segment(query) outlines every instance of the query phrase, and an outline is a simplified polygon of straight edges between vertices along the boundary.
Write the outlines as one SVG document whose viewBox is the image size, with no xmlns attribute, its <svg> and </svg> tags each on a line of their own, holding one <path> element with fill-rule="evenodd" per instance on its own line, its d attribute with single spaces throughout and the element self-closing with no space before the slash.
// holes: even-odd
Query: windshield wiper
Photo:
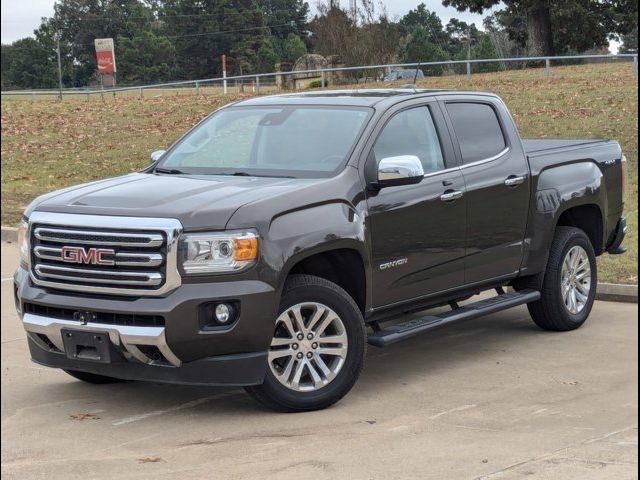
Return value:
<svg viewBox="0 0 640 480">
<path fill-rule="evenodd" d="M 254 174 L 242 171 L 235 171 L 237 172 L 227 173 L 220 173 L 215 175 L 237 176 L 256 177 L 281 178 L 296 178 L 292 176 L 282 175 L 274 175 Z"/>
<path fill-rule="evenodd" d="M 171 168 L 167 168 L 157 167 L 154 169 L 154 173 L 176 174 L 183 174 L 186 172 L 180 171 L 182 170 Z"/>
</svg>

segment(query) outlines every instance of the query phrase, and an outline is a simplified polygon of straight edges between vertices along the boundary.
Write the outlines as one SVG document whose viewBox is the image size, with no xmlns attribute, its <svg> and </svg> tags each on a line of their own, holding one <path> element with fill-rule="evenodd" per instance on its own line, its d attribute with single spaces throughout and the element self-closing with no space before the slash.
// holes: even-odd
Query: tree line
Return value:
<svg viewBox="0 0 640 480">
<path fill-rule="evenodd" d="M 53 17 L 43 19 L 33 36 L 2 46 L 2 89 L 21 88 L 54 88 L 57 84 L 56 45 L 60 43 L 64 87 L 82 87 L 97 82 L 94 38 L 114 38 L 119 84 L 144 84 L 172 80 L 209 78 L 221 76 L 220 54 L 226 54 L 228 75 L 272 72 L 276 63 L 291 63 L 304 54 L 338 55 L 344 65 L 360 65 L 396 62 L 420 62 L 482 58 L 503 58 L 511 56 L 569 54 L 606 48 L 611 38 L 621 39 L 623 51 L 637 51 L 637 0 L 506 0 L 501 3 L 502 9 L 484 18 L 482 29 L 454 18 L 445 23 L 422 3 L 400 18 L 391 18 L 382 5 L 370 0 L 359 0 L 356 10 L 342 9 L 336 0 L 318 4 L 317 12 L 311 17 L 308 3 L 303 0 L 60 0 L 55 4 Z M 443 0 L 443 4 L 480 14 L 498 4 L 498 0 Z M 438 75 L 449 72 L 452 68 L 423 67 L 425 74 Z M 496 70 L 504 64 L 479 64 L 477 70 Z"/>
</svg>

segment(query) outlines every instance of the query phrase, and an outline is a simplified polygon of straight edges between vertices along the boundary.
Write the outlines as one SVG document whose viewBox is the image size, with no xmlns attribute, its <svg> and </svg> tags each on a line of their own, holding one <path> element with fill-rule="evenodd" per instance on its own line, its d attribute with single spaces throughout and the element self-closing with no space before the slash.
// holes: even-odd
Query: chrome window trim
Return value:
<svg viewBox="0 0 640 480">
<path fill-rule="evenodd" d="M 31 281 L 38 286 L 80 292 L 129 296 L 159 296 L 176 289 L 183 283 L 178 267 L 178 257 L 177 253 L 179 238 L 183 231 L 183 227 L 180 220 L 169 218 L 133 217 L 58 213 L 35 211 L 30 214 L 28 234 L 31 239 L 34 224 L 50 227 L 100 228 L 117 230 L 121 229 L 131 231 L 132 234 L 137 234 L 136 230 L 162 231 L 166 237 L 166 275 L 164 284 L 159 289 L 149 289 L 114 287 L 76 284 L 72 285 L 58 282 L 39 279 L 35 276 L 32 265 L 29 271 Z"/>
<path fill-rule="evenodd" d="M 172 351 L 166 342 L 165 327 L 147 327 L 92 323 L 83 324 L 79 322 L 25 313 L 22 319 L 24 329 L 32 340 L 42 348 L 49 351 L 49 347 L 35 334 L 44 334 L 59 351 L 64 352 L 64 343 L 62 339 L 62 328 L 70 328 L 77 330 L 96 332 L 106 332 L 109 336 L 111 342 L 117 346 L 121 346 L 134 358 L 145 364 L 154 364 L 154 360 L 150 358 L 139 349 L 137 345 L 145 345 L 156 346 L 167 360 L 175 367 L 179 367 L 182 362 Z"/>
<path fill-rule="evenodd" d="M 463 164 L 458 168 L 463 169 L 491 162 L 496 160 L 507 154 L 511 150 L 511 146 L 507 146 L 497 154 L 491 157 L 466 164 Z"/>
<path fill-rule="evenodd" d="M 424 178 L 426 178 L 442 174 L 444 174 L 459 171 L 461 167 L 454 167 L 448 168 L 424 174 Z"/>
</svg>

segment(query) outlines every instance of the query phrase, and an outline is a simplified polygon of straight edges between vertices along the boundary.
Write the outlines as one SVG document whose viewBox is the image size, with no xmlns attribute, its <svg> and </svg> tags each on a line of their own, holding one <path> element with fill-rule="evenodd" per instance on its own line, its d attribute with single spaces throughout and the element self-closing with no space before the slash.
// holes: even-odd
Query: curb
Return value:
<svg viewBox="0 0 640 480">
<path fill-rule="evenodd" d="M 18 234 L 18 229 L 15 227 L 8 227 L 2 226 L 1 229 L 1 236 L 0 240 L 3 242 L 17 242 Z"/>
<path fill-rule="evenodd" d="M 638 285 L 630 285 L 616 284 L 600 283 L 597 285 L 596 296 L 596 300 L 620 302 L 633 303 L 638 303 Z"/>
<path fill-rule="evenodd" d="M 596 300 L 632 303 L 638 303 L 638 285 L 611 284 L 609 283 L 600 283 L 597 285 Z M 1 242 L 17 242 L 17 228 L 13 227 L 9 227 L 1 226 Z"/>
</svg>

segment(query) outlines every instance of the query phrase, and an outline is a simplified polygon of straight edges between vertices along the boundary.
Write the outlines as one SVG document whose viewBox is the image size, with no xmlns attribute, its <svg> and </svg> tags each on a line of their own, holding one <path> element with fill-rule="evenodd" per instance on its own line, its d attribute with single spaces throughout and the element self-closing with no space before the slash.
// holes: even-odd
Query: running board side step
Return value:
<svg viewBox="0 0 640 480">
<path fill-rule="evenodd" d="M 534 301 L 539 300 L 541 295 L 539 291 L 529 289 L 502 294 L 441 313 L 434 315 L 429 315 L 393 325 L 373 332 L 368 337 L 368 343 L 373 346 L 382 347 L 411 338 L 440 327 L 461 321 L 473 319 Z"/>
</svg>

